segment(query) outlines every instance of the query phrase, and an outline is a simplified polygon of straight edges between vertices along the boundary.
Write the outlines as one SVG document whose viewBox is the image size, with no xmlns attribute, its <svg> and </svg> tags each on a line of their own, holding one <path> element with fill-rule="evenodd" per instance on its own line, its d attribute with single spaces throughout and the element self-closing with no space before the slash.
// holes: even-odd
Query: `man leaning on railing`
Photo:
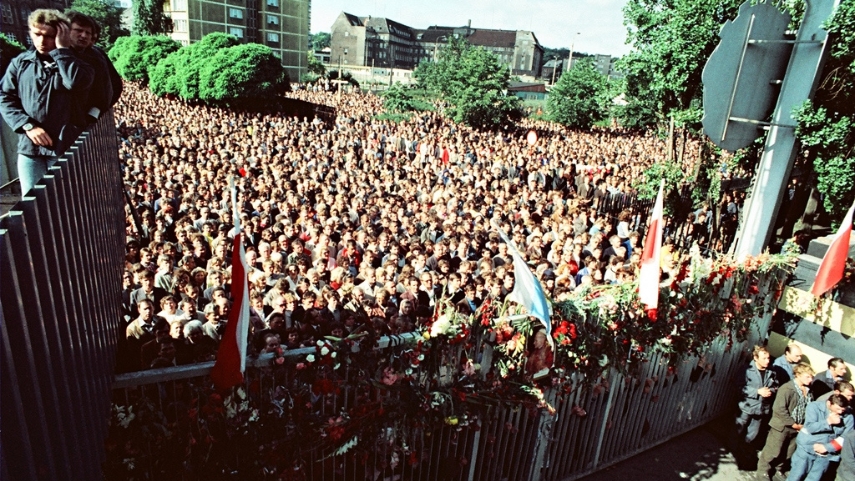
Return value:
<svg viewBox="0 0 855 481">
<path fill-rule="evenodd" d="M 34 48 L 14 58 L 4 75 L 0 89 L 0 109 L 5 120 L 19 136 L 18 149 L 18 169 L 22 193 L 26 194 L 47 171 L 48 166 L 65 152 L 81 131 L 82 120 L 81 113 L 75 106 L 76 98 L 86 98 L 95 73 L 91 66 L 78 58 L 71 49 L 70 25 L 66 16 L 56 10 L 38 9 L 29 16 L 29 34 Z"/>
</svg>

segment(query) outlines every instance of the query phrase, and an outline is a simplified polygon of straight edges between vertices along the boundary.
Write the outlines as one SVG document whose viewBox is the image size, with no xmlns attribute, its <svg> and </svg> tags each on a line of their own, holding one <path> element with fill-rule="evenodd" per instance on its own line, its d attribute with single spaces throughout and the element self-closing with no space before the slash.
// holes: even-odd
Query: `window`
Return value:
<svg viewBox="0 0 855 481">
<path fill-rule="evenodd" d="M 14 17 L 12 11 L 11 6 L 5 3 L 2 6 L 2 19 L 3 23 L 10 24 L 14 22 Z"/>
<path fill-rule="evenodd" d="M 186 33 L 188 30 L 188 21 L 185 19 L 174 19 L 173 22 L 173 31 L 177 33 Z"/>
<path fill-rule="evenodd" d="M 280 24 L 279 17 L 275 15 L 267 15 L 267 23 L 270 25 L 276 25 L 278 26 Z"/>
<path fill-rule="evenodd" d="M 235 27 L 229 27 L 229 34 L 233 35 L 241 40 L 244 36 L 244 32 L 243 28 Z"/>
<path fill-rule="evenodd" d="M 243 19 L 243 12 L 241 9 L 235 8 L 229 8 L 229 17 L 233 19 Z"/>
<path fill-rule="evenodd" d="M 267 41 L 270 42 L 274 42 L 278 43 L 280 41 L 280 37 L 278 33 L 268 32 L 267 35 Z"/>
<path fill-rule="evenodd" d="M 175 11 L 187 11 L 187 0 L 172 0 L 172 10 Z"/>
<path fill-rule="evenodd" d="M 279 5 L 279 0 L 267 0 L 267 5 L 273 7 L 278 7 Z"/>
</svg>

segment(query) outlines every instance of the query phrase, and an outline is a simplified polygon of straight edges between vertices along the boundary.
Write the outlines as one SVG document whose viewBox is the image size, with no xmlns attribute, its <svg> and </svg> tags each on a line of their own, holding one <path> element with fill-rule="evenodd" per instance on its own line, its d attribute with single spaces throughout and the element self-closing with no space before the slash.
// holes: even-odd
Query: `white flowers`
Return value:
<svg viewBox="0 0 855 481">
<path fill-rule="evenodd" d="M 430 332 L 431 337 L 435 337 L 439 335 L 446 334 L 450 330 L 451 326 L 450 320 L 446 315 L 442 315 L 432 324 Z"/>
<path fill-rule="evenodd" d="M 321 348 L 320 353 L 322 356 L 326 356 L 331 351 L 325 346 Z"/>
<path fill-rule="evenodd" d="M 314 354 L 309 354 L 308 356 L 307 354 L 306 361 L 309 363 L 311 363 L 315 362 L 315 358 Z"/>
</svg>

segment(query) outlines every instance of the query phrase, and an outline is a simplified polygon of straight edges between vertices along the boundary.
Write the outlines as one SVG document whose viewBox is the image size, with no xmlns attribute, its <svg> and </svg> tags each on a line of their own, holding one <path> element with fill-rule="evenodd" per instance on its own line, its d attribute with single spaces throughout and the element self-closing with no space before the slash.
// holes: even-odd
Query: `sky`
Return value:
<svg viewBox="0 0 855 481">
<path fill-rule="evenodd" d="M 414 28 L 426 28 L 432 25 L 451 26 L 465 26 L 470 19 L 474 28 L 485 28 L 533 31 L 542 46 L 553 48 L 570 48 L 572 43 L 574 51 L 592 54 L 608 54 L 614 56 L 622 56 L 630 51 L 630 47 L 625 45 L 626 29 L 623 25 L 622 9 L 627 0 L 531 0 L 525 1 L 495 0 L 311 0 L 311 33 L 329 32 L 335 19 L 343 11 L 359 16 L 386 17 Z"/>
</svg>

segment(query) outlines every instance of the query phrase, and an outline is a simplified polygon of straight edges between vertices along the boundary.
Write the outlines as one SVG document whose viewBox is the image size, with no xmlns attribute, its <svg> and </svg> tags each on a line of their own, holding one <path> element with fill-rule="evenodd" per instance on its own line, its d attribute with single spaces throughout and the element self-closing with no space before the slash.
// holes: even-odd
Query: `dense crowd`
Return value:
<svg viewBox="0 0 855 481">
<path fill-rule="evenodd" d="M 628 202 L 621 212 L 603 212 L 603 203 L 635 198 L 634 184 L 653 163 L 664 157 L 665 142 L 653 135 L 624 131 L 572 131 L 544 122 L 525 121 L 516 129 L 490 133 L 455 124 L 436 112 L 417 114 L 409 121 L 395 123 L 375 120 L 383 101 L 373 94 L 356 92 L 337 94 L 298 89 L 291 97 L 337 108 L 335 122 L 222 109 L 157 98 L 146 90 L 130 84 L 116 108 L 125 185 L 134 208 L 128 210 L 125 288 L 126 338 L 120 369 L 131 370 L 212 359 L 230 309 L 230 232 L 232 225 L 229 178 L 235 176 L 251 286 L 253 349 L 260 350 L 310 345 L 321 335 L 345 335 L 364 328 L 378 334 L 406 332 L 443 305 L 475 314 L 485 303 L 502 302 L 515 284 L 508 246 L 500 241 L 495 225 L 507 232 L 551 297 L 560 300 L 586 284 L 630 282 L 636 274 L 646 217 Z M 689 222 L 703 244 L 711 212 L 705 204 Z M 531 128 L 541 136 L 532 146 L 525 136 Z"/>
</svg>

